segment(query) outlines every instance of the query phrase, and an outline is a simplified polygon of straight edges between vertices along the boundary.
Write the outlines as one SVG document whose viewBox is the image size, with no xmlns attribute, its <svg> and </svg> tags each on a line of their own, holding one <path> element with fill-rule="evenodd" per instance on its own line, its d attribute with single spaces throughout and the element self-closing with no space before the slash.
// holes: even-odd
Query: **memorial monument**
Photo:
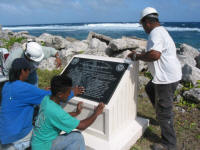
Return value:
<svg viewBox="0 0 200 150">
<path fill-rule="evenodd" d="M 99 102 L 103 102 L 105 105 L 104 111 L 97 119 L 89 128 L 82 132 L 84 136 L 87 149 L 90 150 L 129 150 L 132 145 L 139 139 L 149 123 L 147 119 L 137 117 L 137 95 L 138 73 L 138 62 L 134 62 L 122 59 L 117 58 L 105 57 L 89 55 L 75 55 L 72 59 L 68 65 L 64 69 L 61 74 L 70 76 L 72 78 L 74 87 L 76 85 L 85 87 L 85 93 L 70 100 L 66 106 L 63 105 L 64 109 L 69 112 L 76 109 L 76 105 L 79 101 L 83 101 L 84 105 L 81 115 L 76 118 L 83 119 L 92 114 L 92 113 Z"/>
</svg>

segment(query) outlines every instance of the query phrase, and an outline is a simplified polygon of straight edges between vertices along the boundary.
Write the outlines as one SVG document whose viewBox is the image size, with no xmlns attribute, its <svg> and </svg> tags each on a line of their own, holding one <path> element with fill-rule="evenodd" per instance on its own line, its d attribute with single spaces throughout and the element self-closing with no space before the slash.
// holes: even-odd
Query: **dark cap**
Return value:
<svg viewBox="0 0 200 150">
<path fill-rule="evenodd" d="M 14 69 L 31 69 L 31 65 L 30 65 L 29 61 L 24 58 L 16 58 L 12 63 L 12 64 L 11 68 Z"/>
</svg>

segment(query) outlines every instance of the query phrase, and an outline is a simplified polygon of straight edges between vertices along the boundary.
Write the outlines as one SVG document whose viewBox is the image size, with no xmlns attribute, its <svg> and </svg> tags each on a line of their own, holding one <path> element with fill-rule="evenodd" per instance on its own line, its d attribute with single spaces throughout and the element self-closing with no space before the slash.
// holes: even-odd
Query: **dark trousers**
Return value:
<svg viewBox="0 0 200 150">
<path fill-rule="evenodd" d="M 175 148 L 176 148 L 176 137 L 174 128 L 174 124 L 173 119 L 174 119 L 173 108 L 173 101 L 174 93 L 178 84 L 178 82 L 167 84 L 155 84 L 150 81 L 146 86 L 145 88 L 146 92 L 150 99 L 152 104 L 156 111 L 156 117 L 159 123 L 161 129 L 162 143 L 168 147 L 168 149 Z"/>
</svg>

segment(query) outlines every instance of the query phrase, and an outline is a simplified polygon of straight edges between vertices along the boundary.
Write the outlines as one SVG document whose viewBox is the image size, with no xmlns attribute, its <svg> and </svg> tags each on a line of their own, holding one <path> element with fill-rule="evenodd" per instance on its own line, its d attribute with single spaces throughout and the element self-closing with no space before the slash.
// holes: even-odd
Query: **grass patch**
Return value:
<svg viewBox="0 0 200 150">
<path fill-rule="evenodd" d="M 176 105 L 182 107 L 186 107 L 197 108 L 198 104 L 196 104 L 190 101 L 185 100 L 183 97 L 181 97 L 180 102 L 176 103 Z"/>
<path fill-rule="evenodd" d="M 0 39 L 2 40 L 4 44 L 3 48 L 5 48 L 9 50 L 13 45 L 15 42 L 21 43 L 25 38 L 21 37 L 20 38 L 12 37 L 8 40 L 4 39 Z"/>
<path fill-rule="evenodd" d="M 135 146 L 130 149 L 132 150 L 142 150 L 141 147 L 137 146 Z"/>
<path fill-rule="evenodd" d="M 62 69 L 50 71 L 46 70 L 42 70 L 38 69 L 37 72 L 37 73 L 39 77 L 39 81 L 38 85 L 39 87 L 45 89 L 43 88 L 50 87 L 50 81 L 52 77 L 61 73 Z"/>
<path fill-rule="evenodd" d="M 175 103 L 175 106 L 177 106 L 185 109 L 185 112 L 183 114 L 180 110 L 174 109 L 175 118 L 174 121 L 174 125 L 177 137 L 177 145 L 180 150 L 199 150 L 200 148 L 199 142 L 200 138 L 200 125 L 199 127 L 200 122 L 199 117 L 200 119 L 200 110 L 195 108 L 198 108 L 198 105 L 196 104 L 191 103 L 182 99 L 182 100 L 179 105 Z M 146 118 L 150 120 L 150 125 L 146 130 L 143 135 L 133 146 L 130 150 L 151 150 L 150 146 L 154 143 L 159 143 L 161 140 L 161 133 L 159 125 L 156 120 L 155 110 L 153 108 L 151 104 L 149 99 L 146 97 L 138 97 L 138 116 L 140 116 Z M 145 92 L 142 88 L 138 94 L 140 94 L 140 92 Z"/>
</svg>

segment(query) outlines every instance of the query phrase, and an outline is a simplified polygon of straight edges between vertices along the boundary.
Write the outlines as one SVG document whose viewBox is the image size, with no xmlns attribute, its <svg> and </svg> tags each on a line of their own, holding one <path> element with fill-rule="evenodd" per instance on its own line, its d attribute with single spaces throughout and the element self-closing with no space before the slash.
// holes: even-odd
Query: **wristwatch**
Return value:
<svg viewBox="0 0 200 150">
<path fill-rule="evenodd" d="M 132 56 L 132 60 L 135 61 L 136 61 L 137 54 L 135 52 Z"/>
</svg>

